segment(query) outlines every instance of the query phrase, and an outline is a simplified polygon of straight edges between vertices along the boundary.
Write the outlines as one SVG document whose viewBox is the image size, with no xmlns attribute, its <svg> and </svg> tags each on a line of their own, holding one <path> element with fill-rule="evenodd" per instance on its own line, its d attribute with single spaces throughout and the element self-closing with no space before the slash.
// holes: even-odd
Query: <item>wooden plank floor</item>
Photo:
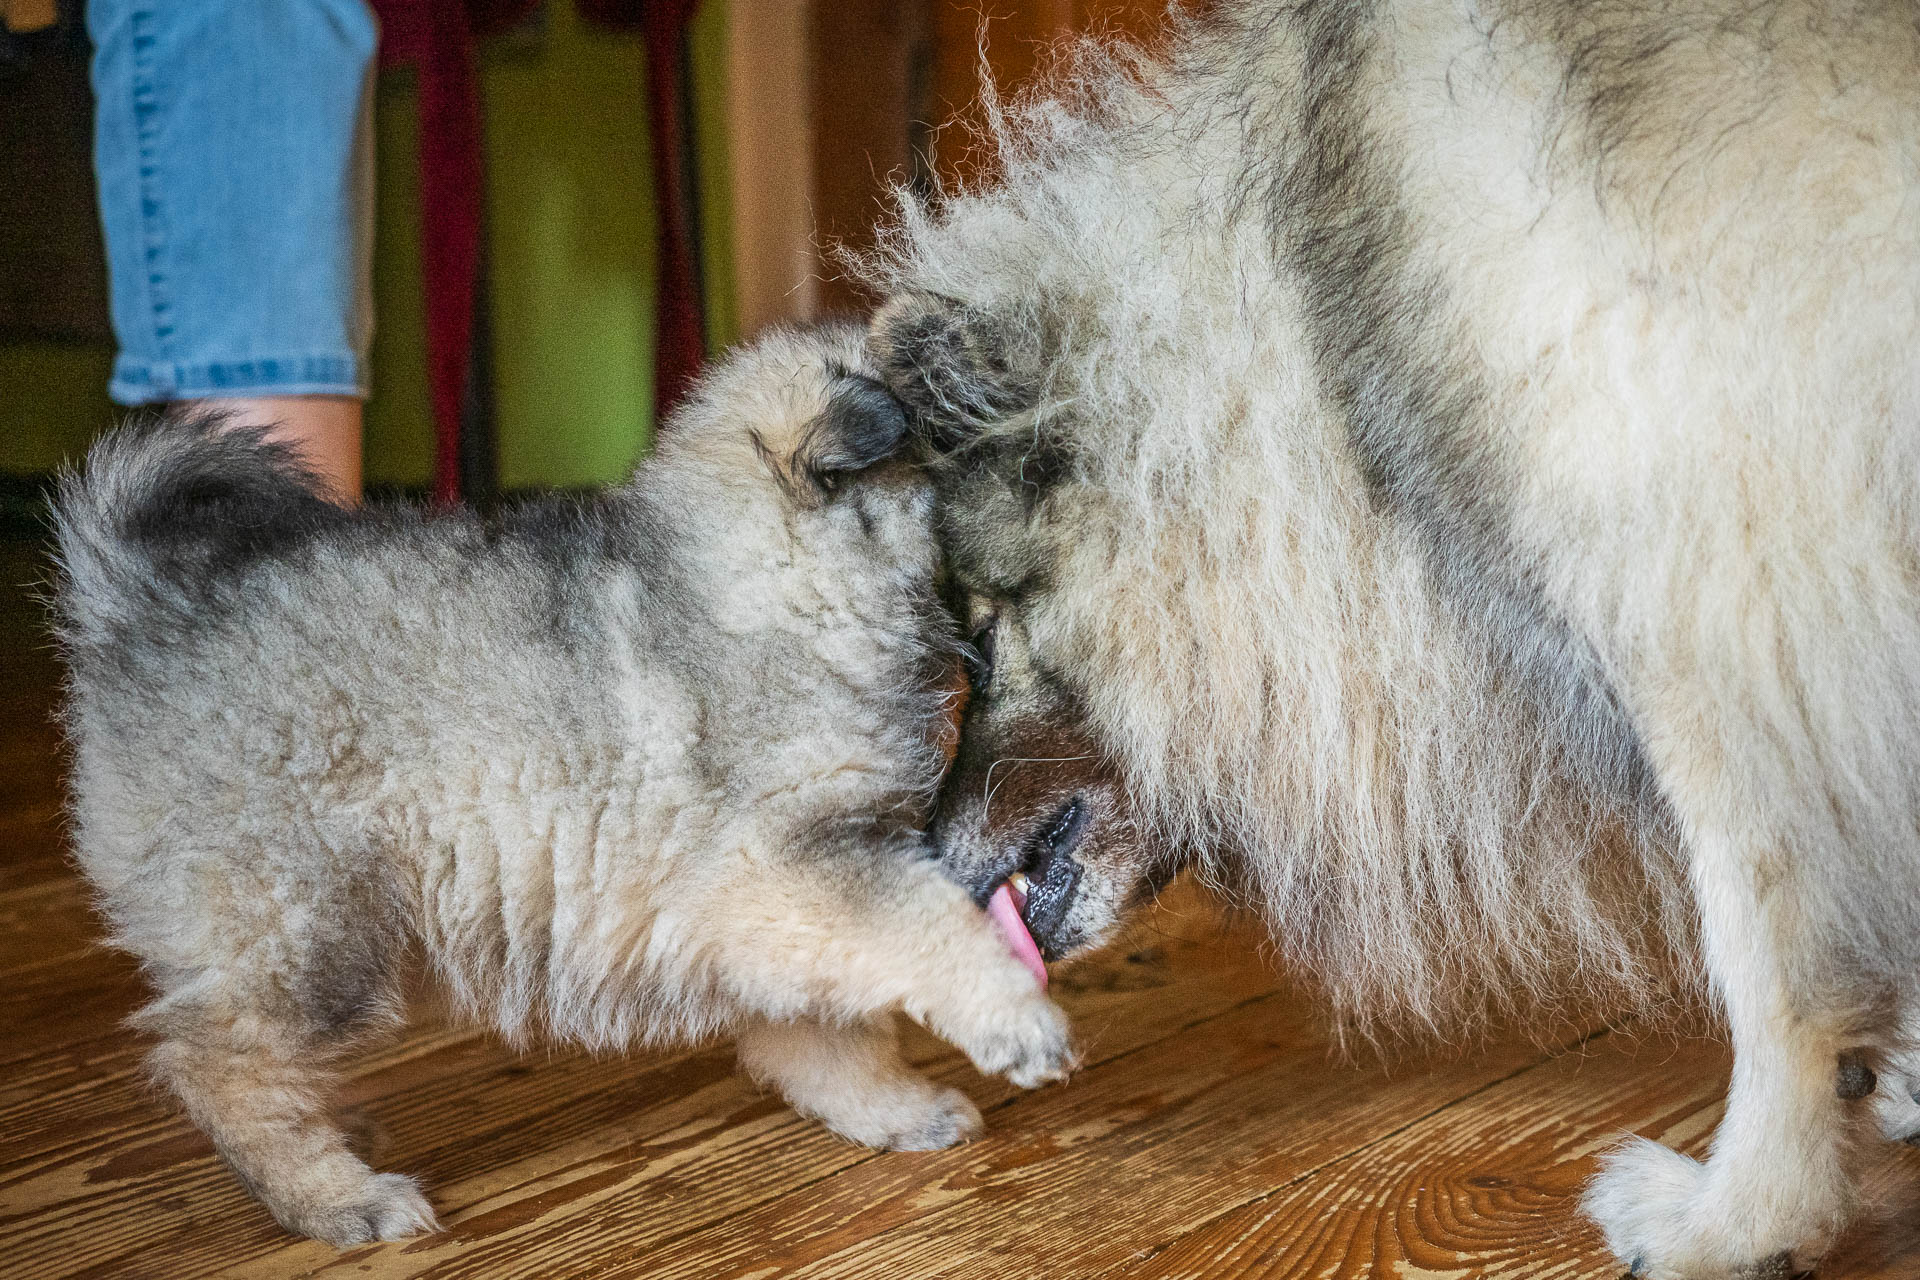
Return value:
<svg viewBox="0 0 1920 1280">
<path fill-rule="evenodd" d="M 343 1102 L 373 1130 L 376 1164 L 423 1176 L 447 1229 L 440 1235 L 342 1253 L 284 1235 L 214 1159 L 205 1141 L 141 1083 L 138 1043 L 117 1025 L 141 997 L 133 965 L 95 944 L 99 926 L 63 856 L 58 812 L 59 760 L 48 718 L 57 677 L 36 612 L 13 587 L 36 570 L 20 543 L 0 550 L 0 884 L 0 1276 L 13 1277 L 542 1277 L 1112 1277 L 1617 1277 L 1574 1203 L 1596 1153 L 1627 1128 L 1700 1150 L 1716 1119 L 1728 1059 L 1713 1042 L 1646 1042 L 1600 1028 L 1574 1033 L 1554 1052 L 1515 1043 L 1388 1067 L 1335 1063 L 1321 1021 L 1259 965 L 1251 940 L 1221 925 L 1196 893 L 1179 892 L 1126 943 L 1055 984 L 1093 1049 L 1071 1084 L 1025 1095 L 974 1076 L 952 1052 L 922 1036 L 911 1043 L 930 1071 L 967 1089 L 987 1111 L 988 1136 L 949 1153 L 877 1154 L 841 1144 L 740 1079 L 725 1046 L 607 1059 L 561 1050 L 517 1056 L 480 1033 L 428 1022 L 358 1060 Z M 1872 1216 L 1820 1273 L 1826 1279 L 1920 1277 L 1920 1155 L 1889 1146 L 1875 1155 Z"/>
</svg>

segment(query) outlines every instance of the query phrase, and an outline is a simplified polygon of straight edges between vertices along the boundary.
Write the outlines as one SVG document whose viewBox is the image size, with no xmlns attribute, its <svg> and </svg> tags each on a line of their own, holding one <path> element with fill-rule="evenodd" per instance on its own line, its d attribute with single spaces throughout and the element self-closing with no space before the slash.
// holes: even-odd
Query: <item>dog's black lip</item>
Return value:
<svg viewBox="0 0 1920 1280">
<path fill-rule="evenodd" d="M 1086 830 L 1089 816 L 1084 797 L 1075 794 L 1051 814 L 1029 842 L 1019 870 L 1029 877 L 1022 918 L 1045 960 L 1058 960 L 1066 948 L 1057 945 L 1061 928 L 1071 909 L 1085 869 L 1072 854 Z"/>
<path fill-rule="evenodd" d="M 1072 853 L 1084 831 L 1087 817 L 1086 807 L 1082 798 L 1077 795 L 1070 799 L 1054 814 L 1051 822 L 1044 828 L 1040 837 L 1042 856 L 1048 857 Z"/>
</svg>

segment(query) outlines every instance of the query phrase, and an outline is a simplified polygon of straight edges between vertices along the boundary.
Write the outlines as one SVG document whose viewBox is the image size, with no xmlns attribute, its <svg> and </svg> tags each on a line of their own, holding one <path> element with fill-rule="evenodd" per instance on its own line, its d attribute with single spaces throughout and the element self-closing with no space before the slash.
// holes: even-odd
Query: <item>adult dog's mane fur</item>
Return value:
<svg viewBox="0 0 1920 1280">
<path fill-rule="evenodd" d="M 947 295 L 989 318 L 1010 370 L 1039 372 L 1012 416 L 955 403 L 981 434 L 936 461 L 963 470 L 1011 444 L 1036 484 L 1027 537 L 1057 529 L 1057 584 L 1028 625 L 1071 648 L 1075 686 L 1160 840 L 1202 850 L 1202 873 L 1263 915 L 1282 963 L 1323 983 L 1346 1028 L 1371 1039 L 1408 1030 L 1456 1034 L 1518 1015 L 1549 1024 L 1572 1006 L 1646 1012 L 1673 1007 L 1673 953 L 1691 948 L 1691 916 L 1659 808 L 1632 792 L 1632 767 L 1438 584 L 1418 530 L 1388 518 L 1334 391 L 1317 375 L 1311 292 L 1274 204 L 1312 156 L 1310 76 L 1275 61 L 1275 44 L 1219 20 L 1181 30 L 1168 57 L 1091 42 L 1075 47 L 1036 92 L 984 105 L 992 179 L 927 201 L 906 192 L 877 252 L 851 264 L 880 293 L 907 288 Z"/>
</svg>

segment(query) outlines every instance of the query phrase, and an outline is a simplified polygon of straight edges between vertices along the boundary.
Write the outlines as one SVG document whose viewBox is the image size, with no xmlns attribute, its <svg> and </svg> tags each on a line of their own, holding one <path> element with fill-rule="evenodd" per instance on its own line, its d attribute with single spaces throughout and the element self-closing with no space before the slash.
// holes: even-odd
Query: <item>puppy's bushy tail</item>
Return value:
<svg viewBox="0 0 1920 1280">
<path fill-rule="evenodd" d="M 349 513 L 317 496 L 315 480 L 289 446 L 265 440 L 259 429 L 225 427 L 219 415 L 174 416 L 148 414 L 108 434 L 91 447 L 83 471 L 66 470 L 59 476 L 53 511 L 59 573 L 55 599 L 57 625 L 63 643 L 75 658 L 148 628 L 162 618 L 192 617 L 207 594 L 242 565 L 305 541 L 321 529 L 351 518 Z"/>
</svg>

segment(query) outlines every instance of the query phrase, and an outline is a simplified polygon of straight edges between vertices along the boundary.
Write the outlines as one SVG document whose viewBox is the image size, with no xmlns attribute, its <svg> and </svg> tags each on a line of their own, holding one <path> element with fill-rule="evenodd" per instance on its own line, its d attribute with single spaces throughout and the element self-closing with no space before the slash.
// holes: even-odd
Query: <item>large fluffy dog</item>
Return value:
<svg viewBox="0 0 1920 1280">
<path fill-rule="evenodd" d="M 1263 907 L 1283 954 L 1322 977 L 1353 1024 L 1455 1027 L 1528 997 L 1658 1001 L 1671 960 L 1706 980 L 1738 1055 L 1726 1116 L 1704 1165 L 1645 1142 L 1614 1152 L 1587 1200 L 1621 1258 L 1645 1277 L 1775 1276 L 1815 1258 L 1850 1213 L 1854 1099 L 1874 1089 L 1890 1132 L 1920 1129 L 1900 1060 L 1912 1051 L 1920 930 L 1920 12 L 1911 1 L 1261 0 L 1184 28 L 1163 56 L 1088 52 L 1051 95 L 998 115 L 999 183 L 904 215 L 868 273 L 891 297 L 872 348 L 938 454 L 946 539 L 982 656 L 979 688 L 937 830 L 947 858 L 980 895 L 1023 873 L 1028 926 L 1053 955 L 1098 943 L 1127 905 L 1192 857 Z"/>
<path fill-rule="evenodd" d="M 373 1172 L 349 1151 L 325 1107 L 327 1064 L 357 1033 L 397 1018 L 405 973 L 422 959 L 465 1008 L 515 1038 L 541 1032 L 598 1047 L 736 1033 L 746 1068 L 847 1138 L 889 1148 L 941 1147 L 975 1133 L 980 1117 L 968 1099 L 912 1073 L 895 1054 L 889 1015 L 902 1007 L 990 1070 L 1032 1085 L 1071 1065 L 1063 1018 L 918 835 L 941 767 L 940 636 L 930 492 L 923 476 L 892 460 L 906 433 L 899 407 L 859 367 L 860 331 L 774 335 L 709 378 L 631 484 L 587 502 L 546 501 L 496 522 L 383 507 L 351 514 L 312 497 L 280 449 L 203 423 L 159 423 L 108 438 L 61 488 L 59 626 L 70 667 L 75 849 L 116 931 L 159 992 L 135 1021 L 162 1039 L 149 1062 L 248 1185 L 287 1227 L 340 1245 L 431 1228 L 433 1214 L 409 1178 Z"/>
</svg>

